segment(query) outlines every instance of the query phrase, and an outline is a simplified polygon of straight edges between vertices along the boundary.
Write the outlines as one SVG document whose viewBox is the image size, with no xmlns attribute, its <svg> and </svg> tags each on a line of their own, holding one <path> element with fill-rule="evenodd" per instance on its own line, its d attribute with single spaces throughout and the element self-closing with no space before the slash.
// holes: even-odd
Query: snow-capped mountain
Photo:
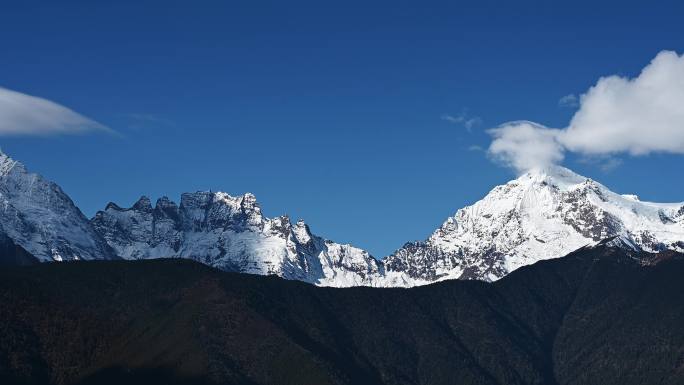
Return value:
<svg viewBox="0 0 684 385">
<path fill-rule="evenodd" d="M 241 196 L 234 197 L 222 192 L 197 192 L 182 194 L 179 206 L 165 197 L 159 199 L 153 208 L 148 197 L 142 197 L 130 208 L 122 208 L 113 203 L 108 204 L 104 211 L 99 211 L 91 221 L 92 225 L 106 240 L 119 256 L 125 259 L 140 259 L 166 257 L 189 258 L 223 270 L 259 274 L 274 274 L 289 279 L 294 279 L 325 286 L 343 286 L 376 285 L 378 277 L 383 276 L 383 265 L 365 251 L 349 245 L 338 244 L 313 235 L 306 224 L 301 220 L 293 224 L 287 216 L 268 218 L 263 216 L 254 195 L 248 193 Z"/>
<path fill-rule="evenodd" d="M 57 261 L 81 259 L 106 259 L 115 258 L 113 251 L 104 240 L 92 227 L 87 219 L 58 185 L 46 180 L 40 175 L 28 172 L 23 165 L 0 151 L 0 232 L 40 261 Z"/>
<path fill-rule="evenodd" d="M 496 280 L 518 268 L 541 260 L 563 256 L 578 248 L 610 237 L 619 236 L 625 243 L 647 251 L 670 249 L 684 251 L 684 203 L 668 204 L 641 202 L 636 196 L 615 194 L 599 183 L 558 166 L 533 170 L 506 184 L 496 187 L 483 199 L 472 205 L 459 210 L 454 216 L 449 218 L 426 241 L 408 243 L 384 260 L 387 275 L 403 273 L 409 277 L 407 285 L 417 285 L 447 279 L 467 279 Z"/>
<path fill-rule="evenodd" d="M 89 221 L 57 185 L 36 174 L 29 173 L 23 165 L 0 152 L 0 238 L 6 239 L 7 249 L 28 253 L 42 262 L 82 259 L 105 259 L 190 258 L 224 270 L 258 274 L 271 274 L 324 286 L 416 286 L 447 279 L 468 279 L 495 280 L 520 267 L 540 260 L 559 257 L 586 245 L 617 236 L 621 244 L 640 250 L 655 251 L 666 249 L 684 251 L 684 203 L 666 204 L 642 202 L 635 196 L 615 194 L 599 183 L 557 166 L 531 171 L 504 185 L 496 187 L 482 200 L 460 210 L 424 241 L 408 243 L 380 262 L 363 250 L 349 245 L 336 243 L 314 235 L 303 221 L 292 223 L 287 216 L 265 218 L 253 194 L 233 196 L 220 192 L 200 192 L 183 194 L 178 205 L 167 198 L 160 198 L 153 207 L 148 198 L 143 197 L 130 208 L 122 208 L 111 202 Z"/>
</svg>

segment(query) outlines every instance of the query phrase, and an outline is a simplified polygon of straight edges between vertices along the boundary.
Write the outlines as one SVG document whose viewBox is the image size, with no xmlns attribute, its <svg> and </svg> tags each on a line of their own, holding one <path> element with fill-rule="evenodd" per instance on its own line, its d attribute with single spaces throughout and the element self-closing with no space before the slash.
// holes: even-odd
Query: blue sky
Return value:
<svg viewBox="0 0 684 385">
<path fill-rule="evenodd" d="M 424 238 L 459 208 L 482 198 L 493 186 L 514 178 L 514 171 L 489 160 L 484 151 L 492 140 L 485 130 L 508 121 L 526 119 L 554 127 L 566 127 L 577 107 L 558 105 L 563 96 L 582 94 L 603 75 L 636 76 L 662 49 L 684 53 L 684 7 L 675 1 L 644 4 L 625 2 L 395 2 L 200 2 L 119 1 L 108 4 L 26 1 L 0 6 L 0 87 L 54 101 L 110 128 L 115 134 L 100 130 L 74 135 L 13 135 L 0 137 L 2 149 L 34 170 L 59 183 L 89 217 L 111 200 L 128 207 L 142 194 L 155 198 L 166 195 L 177 201 L 181 192 L 214 189 L 236 194 L 254 192 L 267 216 L 286 214 L 305 219 L 316 233 L 339 242 L 350 242 L 383 257 L 407 241 Z M 567 154 L 563 164 L 622 193 L 637 193 L 643 200 L 684 201 L 683 156 L 654 153 L 646 156 L 614 155 L 621 165 L 605 171 L 605 160 L 587 163 L 585 155 Z"/>
</svg>

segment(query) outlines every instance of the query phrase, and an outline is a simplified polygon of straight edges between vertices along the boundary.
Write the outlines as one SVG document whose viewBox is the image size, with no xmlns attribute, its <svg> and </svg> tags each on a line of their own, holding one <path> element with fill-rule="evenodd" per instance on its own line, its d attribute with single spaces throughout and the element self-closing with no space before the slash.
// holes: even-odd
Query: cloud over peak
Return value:
<svg viewBox="0 0 684 385">
<path fill-rule="evenodd" d="M 489 134 L 494 138 L 487 153 L 496 160 L 521 172 L 534 168 L 557 163 L 564 159 L 564 150 L 557 137 L 558 130 L 550 129 L 533 122 L 526 121 L 508 122 L 497 128 L 489 130 Z"/>
<path fill-rule="evenodd" d="M 684 154 L 684 58 L 671 51 L 662 51 L 634 79 L 615 75 L 602 78 L 579 99 L 579 108 L 566 128 L 548 128 L 532 122 L 510 122 L 489 131 L 493 138 L 489 151 L 489 155 L 522 172 L 535 167 L 541 167 L 562 161 L 565 152 L 569 151 L 588 156 L 609 156 L 624 153 L 632 155 L 644 155 L 656 152 Z"/>
<path fill-rule="evenodd" d="M 113 132 L 109 128 L 66 107 L 46 99 L 25 94 L 0 87 L 0 135 L 48 135 L 82 133 L 88 131 L 98 131 Z"/>
</svg>

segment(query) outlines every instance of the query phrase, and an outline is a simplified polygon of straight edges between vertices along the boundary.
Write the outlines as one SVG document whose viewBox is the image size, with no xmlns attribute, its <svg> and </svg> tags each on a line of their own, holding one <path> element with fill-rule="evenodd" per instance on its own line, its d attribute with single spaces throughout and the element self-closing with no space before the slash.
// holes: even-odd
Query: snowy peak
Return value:
<svg viewBox="0 0 684 385">
<path fill-rule="evenodd" d="M 9 174 L 13 170 L 15 166 L 19 166 L 22 172 L 26 172 L 22 164 L 14 160 L 0 150 L 0 176 L 5 176 Z"/>
<path fill-rule="evenodd" d="M 160 218 L 168 218 L 177 222 L 179 214 L 179 208 L 177 204 L 169 199 L 169 198 L 165 196 L 157 199 L 154 209 L 154 215 Z"/>
<path fill-rule="evenodd" d="M 0 213 L 1 232 L 40 261 L 56 261 L 80 259 L 105 259 L 114 258 L 112 250 L 92 228 L 87 219 L 73 203 L 60 187 L 37 174 L 29 173 L 23 164 L 14 160 L 5 154 L 0 152 L 0 202 L 2 206 Z"/>
<path fill-rule="evenodd" d="M 307 244 L 311 241 L 312 235 L 308 226 L 301 218 L 293 227 L 293 232 L 296 239 L 298 243 L 303 244 Z"/>
<path fill-rule="evenodd" d="M 226 193 L 201 191 L 181 194 L 181 204 L 177 205 L 166 197 L 160 198 L 153 208 L 150 204 L 150 199 L 143 197 L 127 210 L 111 204 L 95 215 L 91 222 L 94 227 L 121 258 L 133 259 L 173 257 L 193 259 L 224 270 L 260 274 L 273 274 L 290 279 L 295 279 L 326 286 L 374 285 L 379 278 L 380 264 L 366 252 L 349 245 L 341 245 L 314 235 L 304 221 L 300 220 L 293 224 L 287 216 L 268 218 L 263 215 L 255 196 L 250 193 L 238 196 L 232 196 Z"/>
<path fill-rule="evenodd" d="M 513 181 L 508 183 L 516 182 L 524 184 L 541 185 L 548 185 L 563 190 L 576 185 L 584 183 L 590 184 L 597 183 L 588 178 L 582 176 L 564 167 L 555 165 L 533 169 L 523 174 Z"/>
<path fill-rule="evenodd" d="M 132 208 L 134 210 L 142 212 L 152 212 L 153 209 L 149 198 L 145 196 L 143 196 L 137 201 L 136 201 Z"/>
<path fill-rule="evenodd" d="M 640 201 L 632 196 L 618 195 L 594 180 L 581 176 L 563 167 L 553 167 L 532 170 L 505 184 L 496 187 L 481 200 L 458 211 L 454 216 L 447 219 L 425 242 L 409 244 L 388 257 L 386 264 L 391 271 L 408 272 L 414 284 L 452 278 L 495 280 L 522 266 L 544 259 L 562 256 L 582 246 L 617 236 L 626 242 L 646 251 L 657 251 L 665 249 L 679 249 L 684 239 L 684 221 L 680 212 L 682 204 L 660 204 Z"/>
<path fill-rule="evenodd" d="M 264 220 L 260 208 L 254 195 L 249 193 L 234 197 L 224 192 L 210 192 L 183 193 L 181 197 L 180 211 L 184 221 L 191 223 L 196 230 L 207 229 L 225 229 L 232 228 L 236 230 L 255 227 L 263 230 Z"/>
</svg>

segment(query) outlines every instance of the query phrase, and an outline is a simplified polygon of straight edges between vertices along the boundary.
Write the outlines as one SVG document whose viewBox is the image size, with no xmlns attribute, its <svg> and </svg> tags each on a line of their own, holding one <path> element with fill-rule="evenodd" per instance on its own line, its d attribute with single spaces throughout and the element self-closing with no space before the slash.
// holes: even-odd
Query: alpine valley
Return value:
<svg viewBox="0 0 684 385">
<path fill-rule="evenodd" d="M 558 166 L 528 171 L 516 179 L 495 188 L 481 200 L 450 217 L 425 241 L 407 243 L 391 255 L 379 260 L 360 248 L 331 241 L 314 234 L 303 220 L 293 222 L 286 216 L 270 218 L 263 215 L 254 195 L 232 196 L 222 192 L 198 192 L 182 194 L 179 204 L 163 196 L 154 204 L 144 195 L 129 209 L 110 202 L 89 221 L 58 185 L 26 170 L 24 165 L 0 153 L 0 244 L 5 252 L 0 263 L 11 264 L 75 260 L 119 259 L 186 258 L 226 271 L 278 276 L 322 286 L 348 287 L 353 286 L 401 287 L 418 286 L 449 279 L 497 280 L 519 268 L 545 259 L 556 258 L 607 238 L 618 237 L 624 246 L 640 252 L 684 251 L 684 203 L 667 204 L 643 202 L 633 195 L 619 195 L 599 183 Z"/>
</svg>

